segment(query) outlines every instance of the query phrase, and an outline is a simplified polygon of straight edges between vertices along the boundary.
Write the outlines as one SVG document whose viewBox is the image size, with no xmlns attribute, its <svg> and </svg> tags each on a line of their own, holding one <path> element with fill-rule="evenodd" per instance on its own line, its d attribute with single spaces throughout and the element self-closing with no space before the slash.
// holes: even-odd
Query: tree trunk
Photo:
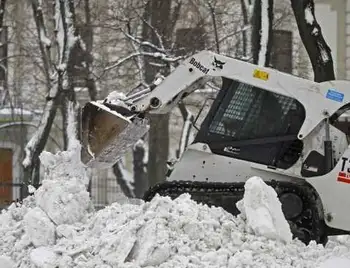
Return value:
<svg viewBox="0 0 350 268">
<path fill-rule="evenodd" d="M 135 195 L 126 182 L 126 178 L 124 178 L 124 176 L 123 169 L 121 161 L 118 161 L 113 167 L 113 173 L 115 174 L 117 182 L 125 196 L 130 197 L 128 198 L 133 198 Z"/>
<path fill-rule="evenodd" d="M 26 146 L 25 150 L 26 156 L 23 162 L 24 170 L 24 183 L 27 185 L 32 184 L 36 185 L 39 184 L 39 171 L 40 165 L 39 156 L 43 150 L 46 144 L 51 128 L 53 122 L 56 114 L 58 101 L 58 97 L 57 96 L 47 101 L 42 117 L 37 130 Z"/>
<path fill-rule="evenodd" d="M 330 48 L 323 37 L 321 29 L 315 17 L 314 2 L 313 0 L 291 0 L 292 9 L 297 23 L 300 36 L 309 56 L 312 66 L 314 73 L 314 81 L 319 82 L 327 81 L 331 80 L 335 80 L 335 76 L 332 57 Z"/>
<path fill-rule="evenodd" d="M 63 90 L 63 95 L 61 99 L 61 108 L 63 131 L 64 150 L 69 150 L 70 139 L 75 138 L 79 139 L 79 135 L 78 130 L 76 133 L 72 133 L 68 126 L 70 118 L 69 117 L 69 112 L 70 107 L 73 107 L 75 116 L 74 115 L 74 120 L 75 124 L 79 126 L 79 123 L 76 123 L 80 121 L 79 110 L 78 105 L 75 99 L 68 96 L 66 95 L 65 97 L 64 93 L 69 93 L 64 91 Z M 76 135 L 73 138 L 72 135 Z"/>
<path fill-rule="evenodd" d="M 273 11 L 273 0 L 254 0 L 254 7 L 252 19 L 252 45 L 253 63 L 262 66 L 269 66 L 272 42 L 272 33 Z"/>
<path fill-rule="evenodd" d="M 36 132 L 27 144 L 25 150 L 26 155 L 23 161 L 24 171 L 24 182 L 26 185 L 31 184 L 38 185 L 40 180 L 39 175 L 40 165 L 39 156 L 45 147 L 56 113 L 59 100 L 59 96 L 58 81 L 51 82 L 51 77 L 52 64 L 48 45 L 44 46 L 43 41 L 47 39 L 46 34 L 46 29 L 42 10 L 37 0 L 32 0 L 32 8 L 37 30 L 38 42 L 40 48 L 42 61 L 44 66 L 47 86 L 48 93 L 47 100 L 42 117 Z M 27 195 L 27 189 L 24 189 L 23 197 Z"/>
<path fill-rule="evenodd" d="M 69 140 L 72 138 L 78 138 L 78 133 L 71 133 L 68 127 L 68 111 L 69 107 L 73 107 L 75 110 L 77 105 L 76 96 L 74 88 L 74 79 L 75 81 L 74 72 L 74 64 L 76 61 L 74 57 L 76 56 L 75 51 L 83 51 L 80 41 L 80 37 L 76 29 L 76 23 L 74 2 L 71 0 L 58 0 L 59 4 L 60 15 L 62 22 L 63 31 L 64 37 L 64 42 L 61 44 L 64 55 L 60 55 L 60 61 L 66 63 L 66 70 L 59 71 L 60 80 L 62 84 L 58 84 L 61 90 L 61 108 L 63 124 L 63 136 L 65 148 L 63 149 L 68 150 Z M 77 122 L 78 118 L 77 112 L 73 121 Z M 73 29 L 73 33 L 70 32 L 71 27 Z M 72 137 L 73 134 L 76 137 Z"/>
<path fill-rule="evenodd" d="M 149 116 L 150 120 L 149 145 L 148 172 L 148 179 L 150 183 L 150 186 L 157 182 L 163 181 L 165 178 L 167 167 L 167 162 L 169 147 L 169 114 L 152 114 Z M 172 31 L 174 30 L 169 28 L 174 26 L 172 22 L 174 14 L 171 14 L 171 0 L 150 0 L 145 7 L 144 20 L 148 23 L 144 23 L 143 28 L 143 38 L 160 47 L 167 47 L 170 43 Z M 152 65 L 152 61 L 159 64 L 163 62 L 157 61 L 153 59 L 145 59 L 145 77 L 146 83 L 150 84 L 154 79 L 157 73 L 160 72 L 165 76 L 169 75 L 170 70 L 169 66 L 161 68 L 157 66 Z M 157 10 L 157 13 L 152 11 Z"/>
<path fill-rule="evenodd" d="M 134 193 L 136 198 L 142 198 L 149 186 L 147 178 L 147 168 L 146 164 L 144 160 L 146 152 L 146 150 L 145 145 L 143 140 L 140 140 L 139 142 L 135 144 L 133 151 L 133 159 L 134 181 Z"/>
<path fill-rule="evenodd" d="M 48 91 L 50 90 L 50 77 L 52 69 L 52 63 L 50 55 L 50 46 L 48 43 L 44 44 L 43 40 L 50 41 L 47 37 L 47 32 L 44 20 L 44 16 L 43 13 L 42 8 L 39 4 L 38 0 L 32 0 L 32 6 L 33 14 L 36 26 L 36 29 L 38 37 L 38 42 L 41 53 L 41 56 L 44 68 L 45 75 Z"/>
<path fill-rule="evenodd" d="M 245 28 L 242 32 L 242 50 L 243 56 L 246 60 L 248 57 L 248 38 L 247 31 Z M 243 27 L 245 27 L 249 24 L 248 17 L 248 12 L 245 0 L 241 0 L 241 7 L 243 19 Z"/>
<path fill-rule="evenodd" d="M 149 150 L 148 173 L 148 178 L 150 187 L 161 181 L 165 180 L 167 169 L 167 163 L 169 147 L 169 114 L 150 114 L 149 117 L 150 121 L 149 142 Z"/>
<path fill-rule="evenodd" d="M 68 148 L 69 143 L 69 139 L 74 137 L 71 137 L 72 133 L 69 132 L 68 125 L 68 110 L 70 105 L 73 105 L 75 108 L 77 104 L 76 99 L 74 88 L 72 84 L 72 77 L 61 78 L 62 84 L 65 79 L 69 80 L 68 84 L 68 88 L 65 88 L 63 84 L 59 85 L 61 89 L 61 101 L 60 105 L 62 118 L 63 134 L 63 138 L 64 150 L 67 150 Z M 76 122 L 77 122 L 79 118 L 76 112 L 75 121 Z M 67 76 L 70 74 L 63 74 L 63 76 Z M 78 135 L 78 133 L 75 134 Z"/>
<path fill-rule="evenodd" d="M 86 37 L 87 37 L 85 41 L 86 45 L 85 58 L 86 66 L 88 75 L 86 79 L 86 85 L 88 89 L 89 93 L 90 99 L 94 101 L 97 99 L 97 94 L 96 83 L 93 77 L 93 75 L 91 71 L 91 67 L 93 62 L 92 50 L 93 44 L 93 30 L 91 20 L 91 14 L 90 9 L 89 0 L 85 0 L 84 6 L 85 20 L 85 27 Z"/>
<path fill-rule="evenodd" d="M 216 14 L 215 7 L 211 1 L 207 1 L 207 4 L 209 8 L 209 11 L 210 13 L 213 26 L 215 40 L 216 52 L 219 53 L 220 53 L 220 47 L 218 33 L 217 25 Z"/>
</svg>

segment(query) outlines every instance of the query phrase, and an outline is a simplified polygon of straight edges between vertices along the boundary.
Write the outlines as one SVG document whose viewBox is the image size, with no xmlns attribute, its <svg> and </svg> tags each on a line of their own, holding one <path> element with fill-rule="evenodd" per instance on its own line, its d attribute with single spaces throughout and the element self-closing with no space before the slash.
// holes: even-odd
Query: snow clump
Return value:
<svg viewBox="0 0 350 268">
<path fill-rule="evenodd" d="M 262 235 L 269 238 L 280 240 L 286 242 L 292 242 L 292 235 L 290 227 L 283 214 L 281 204 L 278 199 L 276 191 L 271 187 L 265 184 L 261 178 L 257 177 L 251 177 L 245 184 L 244 198 L 236 204 L 242 216 L 246 218 L 247 224 L 247 228 L 255 234 L 258 235 Z"/>
</svg>

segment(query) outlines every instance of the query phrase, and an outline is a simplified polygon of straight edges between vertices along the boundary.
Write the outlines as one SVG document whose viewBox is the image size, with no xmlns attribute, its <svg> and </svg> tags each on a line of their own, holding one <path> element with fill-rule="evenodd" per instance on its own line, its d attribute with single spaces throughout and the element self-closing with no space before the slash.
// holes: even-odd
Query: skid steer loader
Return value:
<svg viewBox="0 0 350 268">
<path fill-rule="evenodd" d="M 283 211 L 294 235 L 307 244 L 311 239 L 323 244 L 330 235 L 348 234 L 350 230 L 350 214 L 346 213 L 350 205 L 350 151 L 347 130 L 342 119 L 350 107 L 350 81 L 334 81 L 318 83 L 300 78 L 268 68 L 258 66 L 207 51 L 202 51 L 185 60 L 153 90 L 145 89 L 127 97 L 115 95 L 104 100 L 87 103 L 82 112 L 82 158 L 84 163 L 92 167 L 109 167 L 116 163 L 123 153 L 148 131 L 148 123 L 147 114 L 154 112 L 159 113 L 168 113 L 180 101 L 195 90 L 194 83 L 210 78 L 222 80 L 222 86 L 196 134 L 194 141 L 190 144 L 169 176 L 165 181 L 151 187 L 144 196 L 145 200 L 150 200 L 155 194 L 166 195 L 175 198 L 185 192 L 190 193 L 195 201 L 222 207 L 229 212 L 235 215 L 239 212 L 234 204 L 243 197 L 245 181 L 252 176 L 258 176 L 275 189 L 281 202 Z"/>
</svg>

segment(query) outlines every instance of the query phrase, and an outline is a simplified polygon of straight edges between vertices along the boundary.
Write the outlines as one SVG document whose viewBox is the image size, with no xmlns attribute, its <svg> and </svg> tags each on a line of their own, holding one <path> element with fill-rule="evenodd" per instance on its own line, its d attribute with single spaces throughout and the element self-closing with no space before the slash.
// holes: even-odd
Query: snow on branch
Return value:
<svg viewBox="0 0 350 268">
<path fill-rule="evenodd" d="M 326 42 L 322 34 L 321 28 L 316 19 L 315 14 L 314 0 L 291 0 L 292 9 L 296 20 L 300 36 L 309 56 L 313 68 L 314 74 L 314 80 L 317 82 L 321 82 L 325 81 L 334 80 L 335 76 L 332 56 L 330 48 Z"/>
<path fill-rule="evenodd" d="M 55 104 L 53 99 L 47 102 L 45 107 L 44 112 L 36 131 L 25 147 L 25 151 L 26 155 L 22 163 L 25 169 L 26 168 L 32 165 L 32 161 L 41 153 L 45 146 L 46 141 L 43 141 L 43 137 L 48 136 L 51 128 L 50 122 L 52 122 L 56 114 Z"/>
<path fill-rule="evenodd" d="M 164 52 L 165 50 L 165 48 L 162 36 L 159 33 L 156 28 L 151 25 L 146 19 L 137 12 L 137 13 L 139 17 L 140 19 L 141 17 L 142 22 L 153 31 L 158 41 L 160 47 Z M 150 0 L 149 3 L 151 2 Z"/>
<path fill-rule="evenodd" d="M 37 26 L 39 39 L 43 45 L 49 48 L 50 46 L 51 48 L 51 41 L 47 36 L 46 30 L 44 26 L 44 23 L 39 23 Z M 37 20 L 43 20 L 42 3 L 42 1 L 40 0 L 32 0 L 32 4 L 38 17 Z"/>
<path fill-rule="evenodd" d="M 269 5 L 268 0 L 261 0 L 261 28 L 260 47 L 258 59 L 258 65 L 261 66 L 265 66 L 266 64 L 266 53 L 268 52 L 267 45 L 268 47 L 269 35 L 269 17 L 268 13 Z"/>
<path fill-rule="evenodd" d="M 67 67 L 67 63 L 69 59 L 69 56 L 78 39 L 78 38 L 75 34 L 75 30 L 73 22 L 73 15 L 70 9 L 70 0 L 56 0 L 55 5 L 55 11 L 56 39 L 58 46 L 59 50 L 58 61 L 58 70 L 64 71 Z"/>
<path fill-rule="evenodd" d="M 144 72 L 145 64 L 144 59 L 142 56 L 138 56 L 136 59 L 136 63 L 138 70 L 140 81 L 143 81 L 144 79 Z M 135 42 L 131 42 L 131 44 L 135 53 L 139 52 L 141 47 L 140 43 L 139 43 L 137 38 L 133 37 L 130 33 L 126 33 L 125 31 L 122 31 L 127 37 L 130 36 L 130 39 Z M 131 32 L 130 27 L 128 27 L 128 31 Z"/>
<path fill-rule="evenodd" d="M 47 101 L 40 121 L 36 131 L 25 147 L 25 157 L 22 163 L 24 167 L 32 171 L 30 167 L 34 168 L 33 167 L 35 160 L 38 159 L 40 153 L 41 153 L 45 146 L 47 138 L 51 129 L 51 126 L 56 114 L 58 89 L 57 78 L 57 73 L 52 72 L 52 65 L 49 48 L 48 46 L 44 46 L 43 38 L 46 39 L 46 30 L 43 13 L 42 12 L 41 3 L 37 0 L 32 0 L 31 2 L 37 30 L 38 37 L 38 41 L 40 49 L 46 75 L 48 90 Z M 46 41 L 46 45 L 49 43 Z M 29 174 L 30 176 L 33 174 Z"/>
<path fill-rule="evenodd" d="M 152 57 L 156 59 L 159 59 L 165 62 L 170 63 L 175 63 L 185 58 L 183 57 L 185 56 L 180 56 L 174 57 L 164 54 L 166 53 L 157 52 L 151 53 L 153 52 L 149 52 L 139 51 L 141 52 L 136 52 L 129 55 L 119 60 L 115 63 L 110 66 L 107 67 L 103 70 L 107 71 L 117 67 L 129 60 L 135 58 L 133 57 L 145 56 Z"/>
<path fill-rule="evenodd" d="M 247 13 L 248 17 L 251 17 L 253 13 L 253 7 L 254 3 L 251 2 L 253 1 L 247 0 L 243 0 L 243 4 L 244 4 L 247 10 Z"/>
<path fill-rule="evenodd" d="M 262 66 L 269 66 L 270 62 L 270 58 L 272 43 L 272 32 L 273 10 L 273 0 L 254 0 L 254 12 L 252 18 L 252 25 L 253 27 L 251 40 L 252 44 L 253 63 Z"/>
<path fill-rule="evenodd" d="M 53 64 L 50 57 L 50 53 L 47 40 L 44 19 L 41 6 L 41 1 L 37 0 L 32 0 L 32 5 L 37 31 L 39 44 L 46 73 L 48 92 L 47 100 L 41 120 L 35 133 L 25 147 L 26 156 L 22 163 L 26 170 L 28 178 L 32 179 L 34 170 L 40 155 L 44 148 L 51 129 L 52 124 L 56 114 L 57 106 L 59 101 L 58 96 L 63 86 L 68 80 L 66 71 L 63 76 L 53 68 Z M 69 59 L 70 53 L 77 39 L 75 33 L 73 22 L 73 16 L 74 4 L 72 0 L 55 0 L 55 9 L 56 35 L 59 52 L 58 59 L 58 70 L 65 71 Z M 72 114 L 75 114 L 74 107 L 68 106 L 69 126 L 70 134 L 77 132 L 73 122 L 75 121 Z M 70 138 L 73 139 L 77 135 L 71 135 Z M 71 140 L 70 145 L 73 146 L 74 140 Z"/>
<path fill-rule="evenodd" d="M 47 37 L 45 24 L 44 20 L 44 16 L 42 11 L 41 4 L 42 3 L 37 0 L 31 0 L 33 13 L 35 21 L 37 31 L 38 39 L 38 43 L 40 48 L 42 61 L 43 61 L 44 69 L 43 67 L 46 77 L 48 90 L 50 90 L 50 74 L 52 70 L 52 65 L 51 58 L 50 54 L 51 40 Z"/>
<path fill-rule="evenodd" d="M 77 116 L 78 112 L 77 110 L 78 104 L 74 104 L 73 102 L 68 102 L 67 109 L 67 130 L 68 146 L 68 150 L 78 147 L 80 143 L 77 138 Z"/>
<path fill-rule="evenodd" d="M 320 31 L 318 28 L 318 27 L 315 16 L 314 5 L 310 3 L 305 7 L 304 14 L 306 22 L 306 23 L 313 27 L 312 31 L 312 35 L 317 36 L 319 35 Z M 321 58 L 324 64 L 328 62 L 330 58 L 329 57 L 325 47 L 320 43 L 318 43 Z"/>
<path fill-rule="evenodd" d="M 1 31 L 4 25 L 4 19 L 5 11 L 6 1 L 8 0 L 1 0 L 0 3 L 0 27 Z"/>
<path fill-rule="evenodd" d="M 311 8 L 310 6 L 307 6 L 304 11 L 304 13 L 305 19 L 308 24 L 313 25 L 314 21 L 314 17 L 312 13 Z"/>
<path fill-rule="evenodd" d="M 151 43 L 152 42 L 144 41 L 140 40 L 140 39 L 129 34 L 124 31 L 122 31 L 126 37 L 130 39 L 132 41 L 136 43 L 140 46 L 145 46 L 153 49 L 161 53 L 165 53 L 165 49 L 159 47 Z"/>
</svg>

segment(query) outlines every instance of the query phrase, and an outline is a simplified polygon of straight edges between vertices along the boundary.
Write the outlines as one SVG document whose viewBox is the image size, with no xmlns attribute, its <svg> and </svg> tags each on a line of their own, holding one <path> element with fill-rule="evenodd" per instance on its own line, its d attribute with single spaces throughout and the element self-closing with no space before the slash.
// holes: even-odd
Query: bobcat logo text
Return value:
<svg viewBox="0 0 350 268">
<path fill-rule="evenodd" d="M 194 58 L 191 58 L 190 62 L 189 63 L 198 69 L 205 74 L 208 74 L 209 70 L 209 68 L 207 68 Z"/>
</svg>

